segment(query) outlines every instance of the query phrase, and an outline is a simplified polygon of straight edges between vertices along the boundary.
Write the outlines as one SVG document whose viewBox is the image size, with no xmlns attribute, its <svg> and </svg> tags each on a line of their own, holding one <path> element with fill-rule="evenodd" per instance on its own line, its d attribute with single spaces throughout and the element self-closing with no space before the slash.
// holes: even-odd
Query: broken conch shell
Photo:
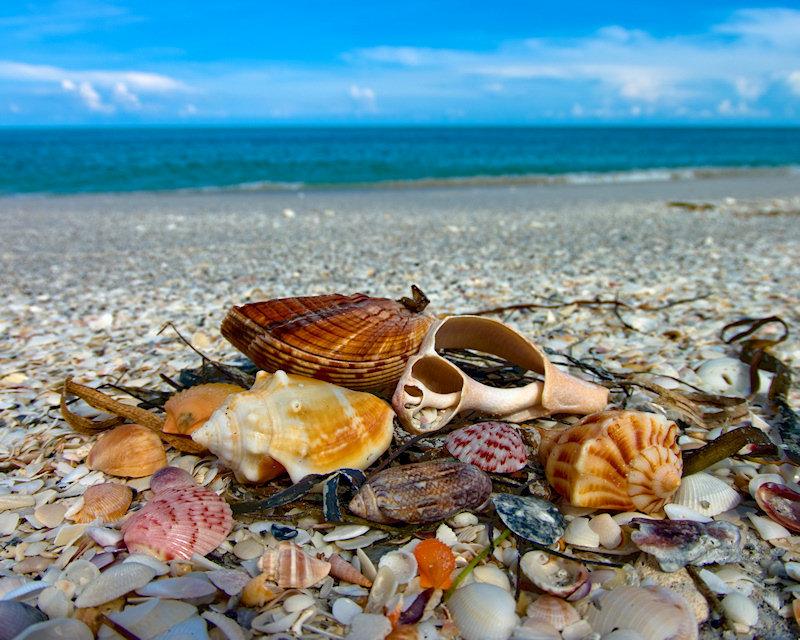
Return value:
<svg viewBox="0 0 800 640">
<path fill-rule="evenodd" d="M 387 449 L 392 439 L 394 414 L 388 404 L 371 394 L 355 391 L 310 378 L 277 371 L 273 376 L 260 371 L 251 390 L 230 396 L 208 420 L 205 425 L 192 434 L 192 439 L 217 455 L 221 462 L 231 468 L 239 481 L 262 482 L 277 476 L 285 469 L 295 483 L 308 474 L 325 473 L 342 468 L 366 469 Z"/>
<path fill-rule="evenodd" d="M 520 422 L 556 413 L 589 414 L 605 409 L 609 390 L 563 372 L 550 362 L 544 352 L 522 335 L 499 321 L 479 316 L 452 316 L 435 322 L 423 341 L 418 354 L 408 360 L 393 397 L 393 405 L 403 426 L 413 433 L 425 433 L 439 430 L 459 413 L 470 411 L 512 422 Z M 544 375 L 544 382 L 536 381 L 519 388 L 498 388 L 480 384 L 436 352 L 443 349 L 470 349 L 495 355 L 524 368 Z"/>
</svg>

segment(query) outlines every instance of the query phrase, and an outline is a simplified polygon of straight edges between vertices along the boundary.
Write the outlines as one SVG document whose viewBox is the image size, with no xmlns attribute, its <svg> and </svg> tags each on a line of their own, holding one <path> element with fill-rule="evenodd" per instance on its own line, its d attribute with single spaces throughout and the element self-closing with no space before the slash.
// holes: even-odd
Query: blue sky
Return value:
<svg viewBox="0 0 800 640">
<path fill-rule="evenodd" d="M 527 124 L 599 123 L 800 124 L 800 6 L 787 4 L 674 0 L 668 3 L 468 1 L 338 2 L 243 2 L 58 0 L 49 2 L 0 2 L 0 125 L 119 124 L 235 124 L 239 123 L 318 124 L 446 123 Z"/>
</svg>

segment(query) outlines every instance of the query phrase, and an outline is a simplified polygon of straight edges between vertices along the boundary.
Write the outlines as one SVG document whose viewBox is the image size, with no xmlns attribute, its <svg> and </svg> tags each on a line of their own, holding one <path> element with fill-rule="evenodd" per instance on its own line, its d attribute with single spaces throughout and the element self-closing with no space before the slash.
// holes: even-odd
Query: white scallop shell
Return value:
<svg viewBox="0 0 800 640">
<path fill-rule="evenodd" d="M 448 601 L 448 608 L 455 624 L 464 640 L 507 640 L 518 623 L 513 596 L 503 589 L 491 584 L 474 582 L 457 590 Z"/>
<path fill-rule="evenodd" d="M 388 567 L 392 572 L 398 584 L 407 584 L 417 575 L 418 565 L 416 558 L 413 554 L 406 551 L 397 550 L 389 552 L 382 556 L 378 565 L 379 570 L 383 567 Z"/>
<path fill-rule="evenodd" d="M 590 527 L 588 518 L 582 517 L 576 517 L 568 525 L 563 535 L 564 541 L 568 544 L 584 547 L 596 548 L 600 546 L 600 536 Z"/>
<path fill-rule="evenodd" d="M 726 595 L 732 592 L 732 588 L 723 580 L 718 575 L 707 569 L 701 569 L 698 574 L 703 581 L 715 594 Z"/>
<path fill-rule="evenodd" d="M 589 526 L 599 537 L 600 545 L 606 548 L 611 549 L 617 548 L 622 542 L 622 530 L 619 524 L 612 518 L 610 514 L 604 513 L 593 517 L 589 522 Z"/>
<path fill-rule="evenodd" d="M 763 540 L 768 540 L 791 537 L 791 533 L 784 527 L 780 524 L 768 518 L 751 514 L 747 515 Z"/>
<path fill-rule="evenodd" d="M 581 617 L 577 610 L 570 604 L 564 600 L 548 595 L 543 595 L 539 597 L 527 607 L 526 614 L 529 620 L 548 623 L 560 632 L 566 627 L 579 621 Z"/>
<path fill-rule="evenodd" d="M 701 381 L 703 389 L 709 392 L 730 396 L 744 397 L 750 394 L 750 369 L 748 365 L 736 359 L 728 357 L 724 357 L 706 361 L 701 364 L 696 371 Z M 759 392 L 765 392 L 768 388 L 774 375 L 759 370 Z"/>
<path fill-rule="evenodd" d="M 748 626 L 752 626 L 756 624 L 758 620 L 758 609 L 752 600 L 738 593 L 732 593 L 725 596 L 721 603 L 722 608 L 727 618 L 732 622 L 743 624 Z"/>
<path fill-rule="evenodd" d="M 741 497 L 738 492 L 721 479 L 703 472 L 683 477 L 680 486 L 672 499 L 672 503 L 681 505 L 689 508 L 704 516 L 714 516 L 734 508 L 741 502 Z"/>
<path fill-rule="evenodd" d="M 475 581 L 485 583 L 492 584 L 510 592 L 511 588 L 510 582 L 507 574 L 494 564 L 477 565 L 472 571 Z"/>
</svg>

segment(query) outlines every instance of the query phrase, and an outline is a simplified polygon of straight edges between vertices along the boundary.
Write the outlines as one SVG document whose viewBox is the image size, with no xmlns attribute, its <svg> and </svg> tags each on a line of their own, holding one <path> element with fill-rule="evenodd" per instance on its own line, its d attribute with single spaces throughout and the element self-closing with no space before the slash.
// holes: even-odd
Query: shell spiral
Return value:
<svg viewBox="0 0 800 640">
<path fill-rule="evenodd" d="M 549 482 L 571 505 L 617 510 L 636 510 L 646 513 L 658 512 L 679 488 L 682 469 L 681 453 L 677 443 L 678 430 L 676 424 L 661 415 L 634 411 L 607 411 L 588 416 L 572 427 L 557 433 L 547 432 L 543 434 L 539 455 Z"/>
</svg>

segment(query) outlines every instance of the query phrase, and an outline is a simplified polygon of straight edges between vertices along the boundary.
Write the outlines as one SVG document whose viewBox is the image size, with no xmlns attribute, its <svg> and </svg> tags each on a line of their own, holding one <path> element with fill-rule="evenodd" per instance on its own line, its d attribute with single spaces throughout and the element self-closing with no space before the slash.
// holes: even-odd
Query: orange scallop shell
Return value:
<svg viewBox="0 0 800 640">
<path fill-rule="evenodd" d="M 414 289 L 415 301 L 405 298 L 401 301 L 370 297 L 360 293 L 349 296 L 339 294 L 277 299 L 232 307 L 221 325 L 222 335 L 263 370 L 273 372 L 278 370 L 320 379 L 357 390 L 394 388 L 402 373 L 407 359 L 416 353 L 434 318 L 422 312 L 427 302 L 420 290 Z"/>
<path fill-rule="evenodd" d="M 99 518 L 104 522 L 114 521 L 122 517 L 128 510 L 132 501 L 133 493 L 132 489 L 126 485 L 115 483 L 103 483 L 91 486 L 86 490 L 83 497 L 84 503 L 80 511 L 73 516 L 73 520 L 78 523 L 87 523 Z"/>
<path fill-rule="evenodd" d="M 164 406 L 166 416 L 162 432 L 182 435 L 190 435 L 204 424 L 229 395 L 243 391 L 242 387 L 235 385 L 223 383 L 209 383 L 188 388 L 171 396 Z"/>
<path fill-rule="evenodd" d="M 103 433 L 89 452 L 86 463 L 89 469 L 101 471 L 111 476 L 136 478 L 148 476 L 167 464 L 166 452 L 159 436 L 153 431 L 143 426 L 135 424 L 125 424 Z"/>
<path fill-rule="evenodd" d="M 420 588 L 429 588 L 446 589 L 450 587 L 452 582 L 451 575 L 456 566 L 455 557 L 451 549 L 446 545 L 437 539 L 425 539 L 414 548 L 414 555 L 417 560 L 420 579 Z"/>
</svg>

